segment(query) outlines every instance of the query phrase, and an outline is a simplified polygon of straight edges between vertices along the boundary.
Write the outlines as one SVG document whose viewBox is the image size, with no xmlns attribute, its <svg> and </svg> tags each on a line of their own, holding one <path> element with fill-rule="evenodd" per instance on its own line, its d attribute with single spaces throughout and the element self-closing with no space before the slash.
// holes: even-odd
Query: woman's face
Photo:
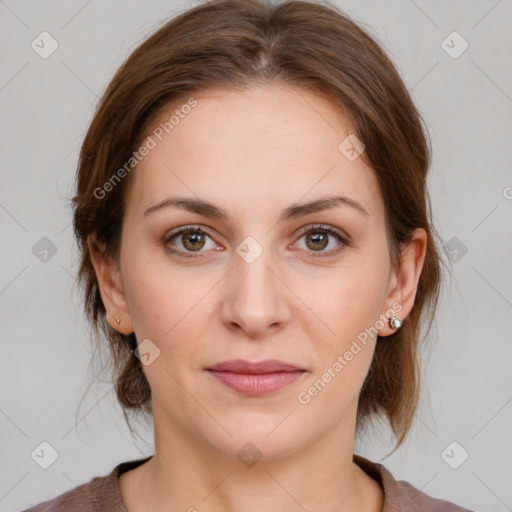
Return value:
<svg viewBox="0 0 512 512">
<path fill-rule="evenodd" d="M 179 112 L 169 133 L 152 132 L 156 143 L 133 172 L 127 194 L 120 255 L 119 294 L 112 293 L 106 308 L 122 321 L 116 328 L 136 333 L 151 390 L 156 432 L 188 432 L 195 443 L 203 443 L 229 455 L 243 454 L 251 442 L 257 449 L 254 455 L 268 460 L 292 453 L 324 438 L 353 438 L 358 396 L 369 368 L 376 340 L 374 326 L 385 337 L 392 332 L 383 318 L 401 299 L 386 240 L 384 205 L 374 173 L 349 145 L 352 128 L 330 102 L 307 91 L 280 85 L 271 85 L 243 92 L 216 89 L 193 95 L 198 104 L 191 109 L 172 106 L 155 123 L 152 130 Z M 259 376 L 210 371 L 217 364 L 233 360 L 252 362 L 276 360 L 298 367 L 301 371 Z M 318 208 L 314 206 L 318 201 L 336 197 L 345 197 Z"/>
</svg>

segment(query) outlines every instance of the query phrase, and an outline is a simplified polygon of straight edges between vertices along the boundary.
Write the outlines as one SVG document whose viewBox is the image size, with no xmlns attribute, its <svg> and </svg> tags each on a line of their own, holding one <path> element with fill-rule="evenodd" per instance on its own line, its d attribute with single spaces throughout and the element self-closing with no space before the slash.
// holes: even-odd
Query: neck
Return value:
<svg viewBox="0 0 512 512">
<path fill-rule="evenodd" d="M 305 448 L 297 450 L 277 459 L 267 460 L 261 459 L 251 463 L 246 458 L 246 463 L 209 445 L 205 444 L 175 423 L 163 422 L 158 408 L 154 402 L 153 412 L 155 420 L 155 455 L 140 468 L 137 485 L 130 501 L 140 503 L 132 510 L 179 510 L 208 512 L 222 510 L 228 512 L 240 511 L 249 512 L 265 510 L 279 510 L 285 512 L 295 512 L 307 510 L 335 510 L 339 512 L 358 510 L 362 512 L 380 512 L 383 504 L 383 494 L 380 486 L 353 462 L 354 424 L 339 426 Z M 159 430 L 158 425 L 166 427 Z"/>
</svg>

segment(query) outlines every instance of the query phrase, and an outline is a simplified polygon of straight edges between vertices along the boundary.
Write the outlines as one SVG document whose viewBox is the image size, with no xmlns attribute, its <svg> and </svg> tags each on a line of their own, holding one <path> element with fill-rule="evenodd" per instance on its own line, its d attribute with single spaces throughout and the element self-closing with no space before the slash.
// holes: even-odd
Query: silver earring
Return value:
<svg viewBox="0 0 512 512">
<path fill-rule="evenodd" d="M 393 316 L 389 319 L 389 323 L 392 329 L 397 330 L 401 328 L 402 324 L 402 320 L 395 316 Z"/>
<path fill-rule="evenodd" d="M 115 318 L 107 312 L 108 315 L 115 320 L 118 325 L 120 324 L 120 319 Z"/>
</svg>

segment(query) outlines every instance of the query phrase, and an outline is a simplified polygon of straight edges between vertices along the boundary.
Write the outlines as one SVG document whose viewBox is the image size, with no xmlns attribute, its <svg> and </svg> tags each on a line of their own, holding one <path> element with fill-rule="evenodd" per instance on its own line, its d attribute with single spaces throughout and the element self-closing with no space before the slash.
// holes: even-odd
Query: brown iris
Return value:
<svg viewBox="0 0 512 512">
<path fill-rule="evenodd" d="M 202 249 L 205 243 L 204 233 L 202 233 L 195 231 L 188 232 L 182 233 L 183 246 L 188 250 L 196 251 Z"/>
<path fill-rule="evenodd" d="M 306 243 L 309 247 L 309 243 L 310 241 L 315 245 L 311 248 L 315 250 L 319 249 L 319 250 L 323 249 L 327 246 L 328 242 L 328 234 L 321 232 L 314 232 L 306 236 Z"/>
</svg>

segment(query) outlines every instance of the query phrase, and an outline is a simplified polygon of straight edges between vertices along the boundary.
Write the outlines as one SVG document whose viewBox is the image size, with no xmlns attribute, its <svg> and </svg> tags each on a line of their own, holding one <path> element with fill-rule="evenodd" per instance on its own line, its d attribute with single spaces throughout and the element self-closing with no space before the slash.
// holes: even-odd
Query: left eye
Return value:
<svg viewBox="0 0 512 512">
<path fill-rule="evenodd" d="M 348 240 L 341 233 L 329 227 L 322 225 L 308 227 L 301 232 L 301 236 L 299 240 L 305 238 L 306 251 L 315 253 L 322 253 L 320 254 L 313 254 L 313 256 L 318 256 L 331 255 L 340 251 L 346 246 L 350 245 Z M 339 244 L 338 248 L 328 250 L 324 250 L 329 244 L 329 238 L 336 238 Z"/>
</svg>

